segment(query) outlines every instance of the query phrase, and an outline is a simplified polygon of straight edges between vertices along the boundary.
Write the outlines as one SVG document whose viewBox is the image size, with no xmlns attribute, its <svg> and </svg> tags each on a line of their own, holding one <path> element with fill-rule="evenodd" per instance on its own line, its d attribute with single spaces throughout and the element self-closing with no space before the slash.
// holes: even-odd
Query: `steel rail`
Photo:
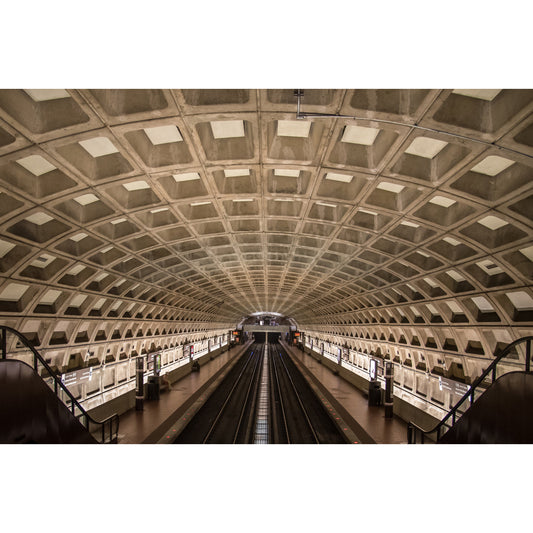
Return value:
<svg viewBox="0 0 533 533">
<path fill-rule="evenodd" d="M 249 367 L 253 360 L 252 355 L 255 350 L 256 344 L 254 344 L 251 353 L 233 384 L 233 385 L 228 394 L 217 415 L 211 425 L 209 429 L 202 442 L 202 444 L 206 444 L 209 439 L 214 431 L 220 420 L 223 414 L 237 387 L 241 382 L 241 380 L 245 372 Z"/>
<path fill-rule="evenodd" d="M 272 345 L 269 348 L 270 353 L 274 355 L 274 357 L 269 358 L 272 362 L 270 371 L 272 376 L 275 380 L 276 389 L 279 399 L 279 408 L 281 412 L 281 416 L 283 424 L 283 427 L 288 444 L 291 444 L 290 435 L 288 428 L 285 405 L 284 402 L 279 381 L 279 376 L 277 367 L 277 363 L 275 362 L 275 349 Z M 276 420 L 276 428 L 279 424 L 274 408 L 274 404 L 272 404 L 272 408 L 273 420 Z M 274 395 L 274 391 L 273 389 L 272 395 Z"/>
<path fill-rule="evenodd" d="M 304 418 L 311 432 L 316 443 L 319 444 L 320 442 L 306 410 L 294 382 L 281 353 L 279 351 L 280 359 L 281 363 L 290 382 L 301 410 L 304 414 Z"/>
<path fill-rule="evenodd" d="M 236 444 L 242 426 L 245 413 L 248 407 L 248 403 L 251 395 L 252 387 L 254 390 L 252 397 L 254 401 L 251 407 L 250 415 L 248 419 L 248 425 L 244 438 L 245 443 L 247 443 L 249 439 L 250 419 L 254 420 L 256 419 L 252 416 L 255 411 L 255 405 L 257 397 L 257 393 L 261 366 L 264 356 L 263 350 L 260 350 L 260 356 L 256 358 L 252 373 L 247 389 L 245 399 L 243 403 L 232 443 Z"/>
<path fill-rule="evenodd" d="M 267 444 L 273 440 L 269 438 L 270 419 L 269 406 L 270 379 L 269 368 L 269 350 L 267 341 L 262 350 L 263 356 L 263 360 L 261 364 L 261 370 L 253 408 L 253 444 Z"/>
</svg>

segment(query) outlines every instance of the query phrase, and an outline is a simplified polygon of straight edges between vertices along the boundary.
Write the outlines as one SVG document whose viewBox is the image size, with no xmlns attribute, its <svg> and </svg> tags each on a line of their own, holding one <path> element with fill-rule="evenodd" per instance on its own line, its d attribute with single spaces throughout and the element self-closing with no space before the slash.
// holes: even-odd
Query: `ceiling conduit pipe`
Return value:
<svg viewBox="0 0 533 533">
<path fill-rule="evenodd" d="M 294 90 L 294 96 L 297 97 L 297 106 L 296 119 L 301 120 L 309 118 L 336 118 L 356 120 L 389 124 L 413 128 L 433 133 L 465 140 L 494 147 L 502 151 L 511 152 L 516 154 L 525 155 L 521 152 L 508 148 L 502 147 L 490 142 L 484 141 L 466 136 L 447 132 L 414 124 L 410 124 L 389 120 L 374 118 L 367 118 L 348 115 L 321 113 L 309 113 L 301 111 L 301 100 L 304 95 L 304 91 L 302 89 Z"/>
</svg>

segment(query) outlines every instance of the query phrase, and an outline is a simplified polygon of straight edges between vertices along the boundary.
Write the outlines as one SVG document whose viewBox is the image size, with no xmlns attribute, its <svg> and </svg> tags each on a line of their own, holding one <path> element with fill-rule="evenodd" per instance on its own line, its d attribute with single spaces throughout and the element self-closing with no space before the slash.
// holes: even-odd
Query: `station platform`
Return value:
<svg viewBox="0 0 533 533">
<path fill-rule="evenodd" d="M 169 390 L 161 392 L 159 400 L 145 400 L 142 412 L 132 409 L 120 416 L 118 444 L 153 444 L 165 441 L 174 429 L 186 423 L 187 418 L 194 414 L 195 406 L 202 403 L 215 381 L 219 380 L 246 349 L 248 344 L 235 346 L 211 360 L 202 361 L 200 371 L 191 373 L 172 384 Z M 362 444 L 379 443 L 401 444 L 407 442 L 407 434 L 406 423 L 398 417 L 385 418 L 383 406 L 369 406 L 367 397 L 358 389 L 334 373 L 311 356 L 282 342 L 284 346 L 335 418 L 340 419 L 340 425 L 346 425 L 350 435 L 356 435 L 357 442 Z"/>
<path fill-rule="evenodd" d="M 333 409 L 335 409 L 344 421 L 359 438 L 359 443 L 367 444 L 371 443 L 386 444 L 407 444 L 407 425 L 402 419 L 395 415 L 391 418 L 385 418 L 385 410 L 383 406 L 369 406 L 367 396 L 361 391 L 311 356 L 292 346 L 282 341 L 281 343 L 285 349 L 292 357 L 308 380 L 315 383 Z"/>
<path fill-rule="evenodd" d="M 170 385 L 170 389 L 161 392 L 159 400 L 144 400 L 142 411 L 138 411 L 133 408 L 120 416 L 118 444 L 153 444 L 159 442 L 168 428 L 187 413 L 188 409 L 197 401 L 202 399 L 202 395 L 213 381 L 224 372 L 247 348 L 248 344 L 234 346 L 211 360 L 204 358 L 200 360 L 200 371 L 192 372 Z"/>
</svg>

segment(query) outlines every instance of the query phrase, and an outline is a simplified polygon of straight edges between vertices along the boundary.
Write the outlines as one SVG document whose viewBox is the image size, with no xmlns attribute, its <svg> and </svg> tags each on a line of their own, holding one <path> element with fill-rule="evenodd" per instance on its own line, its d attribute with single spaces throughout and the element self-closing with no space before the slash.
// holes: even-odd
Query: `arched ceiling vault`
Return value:
<svg viewBox="0 0 533 533">
<path fill-rule="evenodd" d="M 303 111 L 352 115 L 359 119 L 323 118 L 296 120 L 296 100 L 292 90 L 0 90 L 0 314 L 7 318 L 99 317 L 116 320 L 126 317 L 232 325 L 254 312 L 271 310 L 293 318 L 301 325 L 414 324 L 498 325 L 505 328 L 531 326 L 533 302 L 531 287 L 533 252 L 532 236 L 533 90 L 306 90 L 302 102 Z M 415 128 L 415 124 L 441 133 Z"/>
</svg>

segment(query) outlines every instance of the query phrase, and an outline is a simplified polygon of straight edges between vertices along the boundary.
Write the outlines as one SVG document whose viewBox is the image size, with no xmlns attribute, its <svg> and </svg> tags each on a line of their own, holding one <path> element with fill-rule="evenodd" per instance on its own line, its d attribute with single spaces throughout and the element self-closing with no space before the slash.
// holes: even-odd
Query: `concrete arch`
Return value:
<svg viewBox="0 0 533 533">
<path fill-rule="evenodd" d="M 94 345 L 95 359 L 120 358 L 121 349 L 141 351 L 142 341 L 170 346 L 226 333 L 251 313 L 268 309 L 292 318 L 294 325 L 311 336 L 370 352 L 379 348 L 429 370 L 460 365 L 465 379 L 473 379 L 501 345 L 533 332 L 532 149 L 530 138 L 533 90 L 308 90 L 302 102 L 306 112 L 335 113 L 365 117 L 358 120 L 335 118 L 295 120 L 296 102 L 289 90 L 97 90 L 33 91 L 0 89 L 0 321 L 27 334 L 64 367 L 86 345 Z"/>
</svg>

